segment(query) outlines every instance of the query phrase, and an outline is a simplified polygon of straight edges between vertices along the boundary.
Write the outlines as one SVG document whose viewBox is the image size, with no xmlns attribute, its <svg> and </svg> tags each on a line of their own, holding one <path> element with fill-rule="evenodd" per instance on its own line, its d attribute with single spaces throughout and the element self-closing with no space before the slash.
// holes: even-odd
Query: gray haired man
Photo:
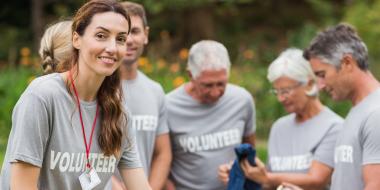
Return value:
<svg viewBox="0 0 380 190">
<path fill-rule="evenodd" d="M 378 82 L 368 69 L 369 65 L 367 47 L 352 27 L 346 24 L 340 24 L 336 26 L 331 27 L 320 33 L 313 39 L 310 45 L 304 52 L 304 57 L 310 61 L 313 70 L 319 80 L 320 88 L 328 92 L 334 100 L 349 100 L 353 105 L 346 118 L 340 134 L 337 140 L 334 156 L 335 167 L 332 179 L 332 190 L 353 189 L 357 190 L 362 189 L 380 189 L 380 125 L 380 86 Z"/>
<path fill-rule="evenodd" d="M 227 50 L 221 43 L 209 40 L 205 40 L 197 43 L 192 46 L 189 53 L 188 66 L 190 81 L 169 93 L 167 96 L 167 105 L 168 123 L 172 145 L 173 157 L 171 172 L 170 176 L 177 190 L 221 190 L 226 188 L 218 178 L 218 166 L 226 163 L 235 159 L 234 151 L 234 147 L 243 142 L 254 144 L 255 122 L 255 108 L 253 99 L 249 92 L 242 88 L 228 83 L 228 79 L 230 67 L 230 62 Z"/>
</svg>

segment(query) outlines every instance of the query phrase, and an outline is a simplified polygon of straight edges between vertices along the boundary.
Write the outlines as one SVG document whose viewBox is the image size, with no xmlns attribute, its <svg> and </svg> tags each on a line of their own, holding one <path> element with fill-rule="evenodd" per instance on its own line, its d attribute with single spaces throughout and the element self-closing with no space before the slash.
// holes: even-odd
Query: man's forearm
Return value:
<svg viewBox="0 0 380 190">
<path fill-rule="evenodd" d="M 169 173 L 171 161 L 171 155 L 170 157 L 167 155 L 156 155 L 158 156 L 154 157 L 152 162 L 151 169 L 149 177 L 149 183 L 153 190 L 162 190 L 165 184 Z"/>
</svg>

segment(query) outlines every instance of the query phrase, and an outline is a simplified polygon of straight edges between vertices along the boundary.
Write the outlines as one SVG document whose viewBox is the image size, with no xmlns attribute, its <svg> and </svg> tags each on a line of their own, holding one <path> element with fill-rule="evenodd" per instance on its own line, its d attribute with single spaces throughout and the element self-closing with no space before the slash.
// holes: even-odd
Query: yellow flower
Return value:
<svg viewBox="0 0 380 190">
<path fill-rule="evenodd" d="M 166 63 L 167 64 L 165 60 L 163 59 L 159 59 L 157 62 L 157 68 L 160 70 L 166 67 Z"/>
<path fill-rule="evenodd" d="M 250 49 L 248 49 L 244 51 L 243 54 L 244 58 L 247 59 L 253 59 L 254 57 L 254 51 Z"/>
<path fill-rule="evenodd" d="M 186 60 L 188 57 L 189 53 L 188 49 L 184 48 L 180 50 L 179 53 L 179 58 L 182 60 Z"/>
<path fill-rule="evenodd" d="M 142 68 L 145 73 L 152 73 L 153 72 L 153 68 L 152 64 L 148 63 Z"/>
<path fill-rule="evenodd" d="M 30 64 L 31 62 L 29 57 L 22 57 L 20 61 L 20 64 L 26 66 Z"/>
<path fill-rule="evenodd" d="M 138 66 L 143 67 L 144 67 L 144 66 L 149 64 L 149 60 L 145 57 L 140 57 L 138 60 Z"/>
<path fill-rule="evenodd" d="M 22 49 L 21 47 L 20 53 L 22 57 L 25 57 L 30 56 L 31 51 L 30 50 L 28 47 L 23 47 Z"/>
<path fill-rule="evenodd" d="M 175 73 L 179 72 L 180 68 L 180 64 L 178 62 L 171 64 L 171 65 L 169 69 L 171 72 Z"/>
<path fill-rule="evenodd" d="M 179 76 L 177 76 L 173 81 L 173 85 L 174 87 L 178 87 L 184 83 L 185 83 L 185 79 L 183 77 Z"/>
</svg>

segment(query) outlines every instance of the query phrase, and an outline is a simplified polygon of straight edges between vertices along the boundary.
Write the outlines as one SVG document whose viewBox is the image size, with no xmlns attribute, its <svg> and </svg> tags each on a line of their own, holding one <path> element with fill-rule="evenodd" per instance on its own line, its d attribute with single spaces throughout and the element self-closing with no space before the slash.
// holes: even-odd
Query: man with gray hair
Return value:
<svg viewBox="0 0 380 190">
<path fill-rule="evenodd" d="M 177 190 L 221 190 L 226 188 L 218 179 L 218 167 L 235 159 L 234 147 L 243 142 L 254 145 L 255 121 L 255 107 L 253 99 L 249 92 L 242 88 L 228 83 L 228 79 L 230 67 L 230 59 L 226 48 L 219 42 L 208 40 L 204 40 L 197 43 L 192 46 L 189 53 L 188 66 L 190 81 L 169 93 L 167 96 L 167 107 L 168 123 L 172 145 L 173 157 L 171 172 L 170 176 Z"/>
<path fill-rule="evenodd" d="M 328 92 L 334 100 L 349 100 L 353 105 L 346 118 L 336 144 L 335 149 L 334 158 L 335 166 L 332 179 L 332 190 L 353 189 L 380 189 L 380 125 L 380 86 L 378 82 L 368 69 L 369 64 L 367 47 L 357 34 L 354 28 L 346 24 L 340 24 L 336 26 L 331 27 L 320 33 L 313 39 L 310 45 L 304 52 L 304 57 L 309 60 L 313 70 L 319 80 L 320 88 Z"/>
</svg>

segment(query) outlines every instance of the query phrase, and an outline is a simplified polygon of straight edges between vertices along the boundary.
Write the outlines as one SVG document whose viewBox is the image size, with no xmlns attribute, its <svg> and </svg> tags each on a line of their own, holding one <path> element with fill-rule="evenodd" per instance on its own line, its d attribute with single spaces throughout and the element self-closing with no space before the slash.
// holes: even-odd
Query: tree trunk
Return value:
<svg viewBox="0 0 380 190">
<path fill-rule="evenodd" d="M 43 25 L 44 21 L 43 16 L 43 0 L 32 0 L 31 13 L 31 19 L 33 35 L 33 52 L 34 52 L 38 51 L 41 37 L 42 37 L 43 31 Z"/>
<path fill-rule="evenodd" d="M 214 24 L 215 24 L 212 5 L 209 5 L 204 7 L 200 7 L 196 9 L 188 10 L 185 11 L 185 16 L 186 16 L 184 20 L 185 28 L 185 39 L 189 40 L 192 43 L 205 39 L 214 39 L 215 37 L 215 28 Z"/>
<path fill-rule="evenodd" d="M 183 15 L 177 19 L 176 23 L 178 26 L 175 35 L 172 40 L 172 48 L 175 52 L 178 48 L 189 47 L 196 42 L 206 39 L 215 39 L 215 26 L 214 13 L 211 5 L 207 5 L 203 7 L 192 8 L 188 8 L 181 12 L 177 12 L 175 13 Z"/>
</svg>

